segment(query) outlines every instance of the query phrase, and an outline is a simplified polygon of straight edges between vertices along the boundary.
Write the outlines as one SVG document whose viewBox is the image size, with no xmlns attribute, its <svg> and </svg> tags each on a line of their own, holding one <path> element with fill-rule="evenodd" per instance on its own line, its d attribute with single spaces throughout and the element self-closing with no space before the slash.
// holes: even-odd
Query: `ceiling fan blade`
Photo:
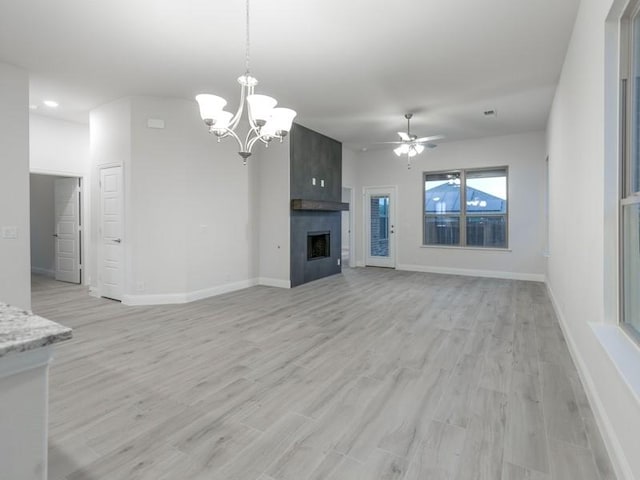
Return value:
<svg viewBox="0 0 640 480">
<path fill-rule="evenodd" d="M 371 144 L 374 145 L 391 144 L 403 144 L 408 142 L 400 141 L 392 141 L 390 142 L 375 142 Z"/>
<path fill-rule="evenodd" d="M 400 137 L 403 141 L 410 141 L 411 139 L 409 135 L 407 133 L 403 132 L 397 132 Z"/>
<path fill-rule="evenodd" d="M 434 136 L 429 136 L 416 139 L 414 142 L 419 143 L 429 142 L 443 139 L 446 138 L 442 135 L 432 135 Z"/>
</svg>

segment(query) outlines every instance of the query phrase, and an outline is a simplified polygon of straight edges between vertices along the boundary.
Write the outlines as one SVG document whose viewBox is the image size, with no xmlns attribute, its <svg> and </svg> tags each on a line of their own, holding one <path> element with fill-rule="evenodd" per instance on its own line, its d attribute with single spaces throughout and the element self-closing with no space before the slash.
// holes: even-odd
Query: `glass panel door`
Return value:
<svg viewBox="0 0 640 480">
<path fill-rule="evenodd" d="M 389 189 L 371 188 L 366 190 L 366 207 L 367 257 L 366 264 L 372 266 L 395 267 L 394 244 L 395 227 L 393 221 L 393 197 L 394 191 Z"/>
</svg>

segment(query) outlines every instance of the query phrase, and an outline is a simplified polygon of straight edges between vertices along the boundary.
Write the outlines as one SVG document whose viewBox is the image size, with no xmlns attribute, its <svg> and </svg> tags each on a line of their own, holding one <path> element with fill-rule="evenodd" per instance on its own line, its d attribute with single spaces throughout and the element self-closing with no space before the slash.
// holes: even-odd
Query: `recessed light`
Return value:
<svg viewBox="0 0 640 480">
<path fill-rule="evenodd" d="M 43 101 L 44 105 L 51 108 L 56 108 L 59 106 L 58 102 L 51 100 L 47 100 Z"/>
</svg>

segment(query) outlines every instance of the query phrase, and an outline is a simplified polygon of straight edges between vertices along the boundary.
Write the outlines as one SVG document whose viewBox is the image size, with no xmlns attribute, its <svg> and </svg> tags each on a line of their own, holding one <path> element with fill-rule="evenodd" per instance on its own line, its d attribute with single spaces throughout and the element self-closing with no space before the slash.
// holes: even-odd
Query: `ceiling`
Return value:
<svg viewBox="0 0 640 480">
<path fill-rule="evenodd" d="M 270 0 L 253 0 L 251 7 L 251 71 L 261 81 L 256 91 L 277 97 L 282 105 L 298 110 L 296 121 L 357 148 L 371 148 L 374 142 L 396 140 L 396 131 L 405 130 L 404 112 L 415 112 L 411 130 L 420 136 L 444 133 L 449 141 L 544 129 L 580 0 Z M 200 92 L 217 93 L 234 105 L 240 96 L 236 78 L 244 72 L 244 0 L 0 0 L 0 60 L 29 70 L 31 103 L 38 106 L 37 112 L 86 123 L 90 109 L 124 96 L 143 95 L 190 98 Z M 60 107 L 53 112 L 40 103 L 46 99 L 58 100 Z M 497 117 L 484 118 L 483 110 L 497 109 Z"/>
</svg>

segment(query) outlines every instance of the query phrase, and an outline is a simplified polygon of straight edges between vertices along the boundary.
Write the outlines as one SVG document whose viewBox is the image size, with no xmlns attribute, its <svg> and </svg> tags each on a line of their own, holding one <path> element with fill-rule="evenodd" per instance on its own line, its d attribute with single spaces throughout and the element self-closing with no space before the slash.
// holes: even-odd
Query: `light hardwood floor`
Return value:
<svg viewBox="0 0 640 480">
<path fill-rule="evenodd" d="M 218 479 L 236 480 L 440 480 L 494 479 L 499 480 L 609 480 L 615 478 L 592 413 L 543 285 L 537 283 L 404 272 L 381 269 L 348 269 L 342 274 L 289 290 L 259 287 L 179 306 L 128 307 L 112 301 L 88 297 L 84 288 L 33 277 L 33 311 L 74 328 L 74 339 L 58 346 L 50 377 L 50 480 Z"/>
</svg>

